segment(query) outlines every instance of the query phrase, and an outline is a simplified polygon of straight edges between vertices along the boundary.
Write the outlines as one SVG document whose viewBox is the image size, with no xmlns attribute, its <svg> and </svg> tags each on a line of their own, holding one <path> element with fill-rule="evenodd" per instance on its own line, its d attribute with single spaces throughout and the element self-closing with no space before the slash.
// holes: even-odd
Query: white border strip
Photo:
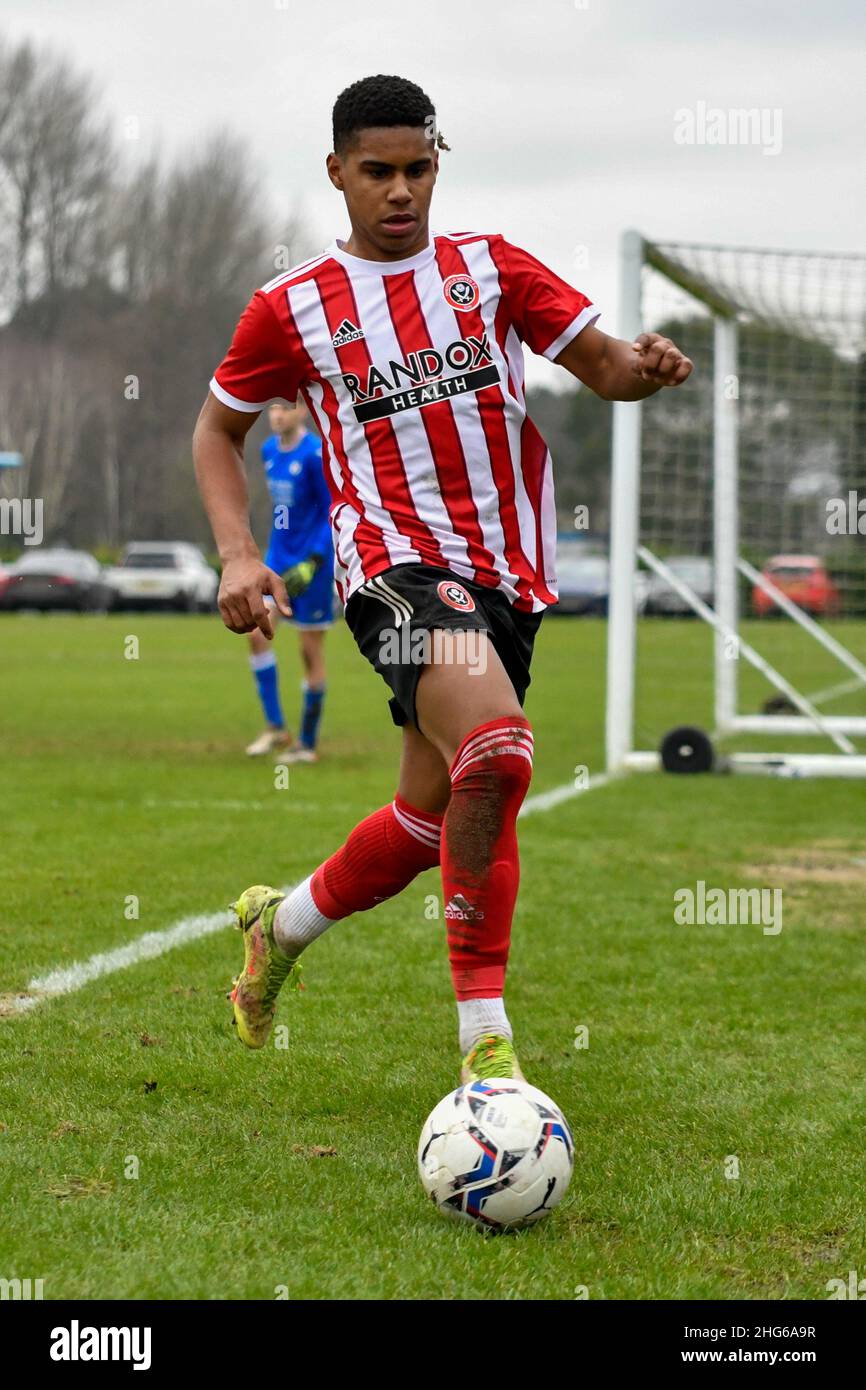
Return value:
<svg viewBox="0 0 866 1390">
<path fill-rule="evenodd" d="M 595 323 L 600 316 L 601 312 L 596 306 L 590 303 L 585 307 L 559 336 L 544 350 L 543 355 L 552 361 L 585 327 Z"/>
<path fill-rule="evenodd" d="M 212 394 L 225 405 L 236 410 L 248 413 L 260 412 L 270 403 L 266 401 L 257 403 L 251 403 L 243 401 L 231 394 L 223 388 L 214 376 L 209 383 L 209 388 Z"/>
</svg>

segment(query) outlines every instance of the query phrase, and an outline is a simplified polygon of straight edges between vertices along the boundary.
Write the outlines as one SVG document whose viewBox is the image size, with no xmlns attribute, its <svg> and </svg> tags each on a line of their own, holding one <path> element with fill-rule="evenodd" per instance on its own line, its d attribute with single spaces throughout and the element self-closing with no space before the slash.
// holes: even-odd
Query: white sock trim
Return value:
<svg viewBox="0 0 866 1390">
<path fill-rule="evenodd" d="M 293 889 L 277 909 L 274 918 L 274 937 L 281 950 L 291 958 L 296 957 L 314 940 L 321 935 L 333 924 L 333 920 L 326 917 L 319 911 L 312 896 L 311 875 Z"/>
<path fill-rule="evenodd" d="M 250 667 L 254 672 L 269 669 L 277 665 L 277 660 L 275 652 L 270 652 L 256 653 L 251 654 L 249 658 Z"/>
<path fill-rule="evenodd" d="M 513 1032 L 505 1010 L 504 1001 L 501 997 L 457 1000 L 459 1027 L 459 1044 L 464 1056 L 484 1033 L 495 1033 L 513 1040 Z"/>
<path fill-rule="evenodd" d="M 441 826 L 434 826 L 401 810 L 394 800 L 392 804 L 393 813 L 398 822 L 412 835 L 419 841 L 432 847 L 438 847 L 440 843 Z"/>
</svg>

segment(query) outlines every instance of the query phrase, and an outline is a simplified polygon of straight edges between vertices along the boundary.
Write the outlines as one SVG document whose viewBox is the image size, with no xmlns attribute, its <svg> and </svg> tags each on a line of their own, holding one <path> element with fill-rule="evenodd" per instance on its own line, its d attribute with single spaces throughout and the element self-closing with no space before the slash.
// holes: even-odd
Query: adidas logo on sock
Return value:
<svg viewBox="0 0 866 1390">
<path fill-rule="evenodd" d="M 454 921 L 454 920 L 471 922 L 484 920 L 484 911 L 473 906 L 463 895 L 458 893 L 448 902 L 444 913 L 446 920 Z"/>
<path fill-rule="evenodd" d="M 337 347 L 342 346 L 359 339 L 365 336 L 363 330 L 359 328 L 348 318 L 344 319 L 336 331 L 332 339 L 333 346 Z"/>
</svg>

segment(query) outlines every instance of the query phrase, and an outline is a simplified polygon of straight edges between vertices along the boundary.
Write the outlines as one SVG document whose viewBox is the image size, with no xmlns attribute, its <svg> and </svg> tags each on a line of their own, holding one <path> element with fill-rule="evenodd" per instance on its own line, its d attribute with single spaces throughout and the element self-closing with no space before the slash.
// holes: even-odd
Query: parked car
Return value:
<svg viewBox="0 0 866 1390">
<path fill-rule="evenodd" d="M 559 593 L 559 603 L 550 611 L 561 614 L 606 615 L 608 608 L 609 584 L 609 563 L 606 556 L 594 554 L 563 555 L 560 551 L 557 558 L 557 578 Z"/>
<path fill-rule="evenodd" d="M 214 607 L 219 583 L 218 577 L 197 546 L 184 542 L 132 542 L 125 548 L 120 565 L 107 571 L 115 608 L 168 607 L 187 612 L 209 611 Z"/>
<path fill-rule="evenodd" d="M 833 616 L 839 612 L 840 602 L 839 592 L 820 557 L 805 555 L 779 555 L 769 559 L 764 565 L 763 575 L 794 603 L 812 616 Z M 755 613 L 760 616 L 781 611 L 768 594 L 756 584 L 752 591 L 752 603 Z"/>
<path fill-rule="evenodd" d="M 64 609 L 83 611 L 104 611 L 110 604 L 111 595 L 104 570 L 97 560 L 86 552 L 60 548 L 54 549 L 39 547 L 24 553 L 0 578 L 0 607 L 6 610 L 32 608 L 43 610 Z"/>
<path fill-rule="evenodd" d="M 605 616 L 608 612 L 610 581 L 610 567 L 607 555 L 578 543 L 567 542 L 557 547 L 557 577 L 559 593 L 559 603 L 550 609 L 550 613 Z M 644 572 L 636 571 L 634 578 L 635 612 L 644 612 L 648 587 L 648 577 Z"/>
<path fill-rule="evenodd" d="M 711 560 L 705 557 L 690 555 L 668 557 L 663 561 L 669 569 L 708 606 L 712 607 L 714 602 L 713 564 Z M 686 601 L 665 579 L 652 572 L 648 577 L 648 586 L 645 609 L 647 613 L 670 615 L 693 615 L 694 611 Z"/>
</svg>

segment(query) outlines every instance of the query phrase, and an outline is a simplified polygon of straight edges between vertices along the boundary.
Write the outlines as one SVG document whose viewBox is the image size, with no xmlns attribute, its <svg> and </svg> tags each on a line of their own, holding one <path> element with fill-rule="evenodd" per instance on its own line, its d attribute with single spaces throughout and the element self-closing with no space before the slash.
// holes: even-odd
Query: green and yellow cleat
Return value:
<svg viewBox="0 0 866 1390">
<path fill-rule="evenodd" d="M 256 885 L 245 890 L 231 907 L 238 917 L 236 927 L 244 932 L 244 965 L 228 996 L 232 1003 L 238 1036 L 247 1047 L 258 1049 L 264 1046 L 271 1032 L 278 993 L 288 979 L 298 989 L 303 988 L 300 980 L 301 966 L 299 961 L 290 959 L 281 952 L 274 939 L 273 924 L 275 912 L 285 895 L 268 886 Z"/>
<path fill-rule="evenodd" d="M 512 1042 L 504 1036 L 490 1033 L 482 1036 L 474 1045 L 463 1059 L 461 1069 L 461 1084 L 466 1084 L 477 1080 L 510 1078 L 525 1081 Z"/>
</svg>

